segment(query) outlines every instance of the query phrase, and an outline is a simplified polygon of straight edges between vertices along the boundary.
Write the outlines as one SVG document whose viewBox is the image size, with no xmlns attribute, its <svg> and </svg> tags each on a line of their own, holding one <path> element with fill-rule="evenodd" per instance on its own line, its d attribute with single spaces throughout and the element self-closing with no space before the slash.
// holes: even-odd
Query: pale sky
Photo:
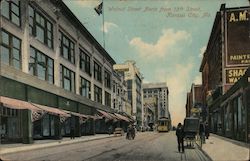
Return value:
<svg viewBox="0 0 250 161">
<path fill-rule="evenodd" d="M 186 94 L 190 89 L 192 83 L 201 83 L 201 76 L 199 69 L 203 54 L 206 48 L 216 13 L 219 10 L 222 3 L 226 3 L 226 7 L 234 7 L 249 6 L 248 0 L 104 0 L 104 30 L 102 26 L 103 20 L 103 15 L 98 16 L 94 9 L 102 0 L 63 0 L 66 4 L 101 45 L 103 45 L 103 30 L 105 34 L 105 49 L 117 63 L 122 63 L 127 60 L 135 60 L 137 66 L 144 77 L 144 82 L 167 82 L 169 89 L 169 107 L 172 119 L 172 124 L 175 125 L 179 122 L 183 122 L 185 115 Z"/>
</svg>

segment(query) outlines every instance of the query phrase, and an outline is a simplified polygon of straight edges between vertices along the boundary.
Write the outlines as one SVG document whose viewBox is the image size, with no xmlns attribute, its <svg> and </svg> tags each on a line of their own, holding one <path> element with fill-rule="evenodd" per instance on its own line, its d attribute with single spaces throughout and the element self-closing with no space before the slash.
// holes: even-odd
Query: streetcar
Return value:
<svg viewBox="0 0 250 161">
<path fill-rule="evenodd" d="M 157 131 L 160 132 L 168 132 L 170 128 L 170 120 L 166 117 L 162 117 L 160 118 L 159 118 L 158 122 Z"/>
</svg>

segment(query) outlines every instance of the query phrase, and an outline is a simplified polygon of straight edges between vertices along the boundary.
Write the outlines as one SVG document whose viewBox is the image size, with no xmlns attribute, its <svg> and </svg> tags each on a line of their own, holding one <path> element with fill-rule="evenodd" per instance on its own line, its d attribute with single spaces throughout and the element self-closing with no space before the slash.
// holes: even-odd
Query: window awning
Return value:
<svg viewBox="0 0 250 161">
<path fill-rule="evenodd" d="M 89 115 L 86 115 L 74 112 L 65 110 L 62 111 L 64 112 L 71 115 L 78 116 L 78 117 L 88 119 L 89 117 Z"/>
<path fill-rule="evenodd" d="M 24 101 L 12 98 L 1 96 L 0 97 L 0 103 L 5 107 L 13 109 L 28 109 L 32 111 L 40 111 L 42 110 L 33 105 L 29 102 Z"/>
<path fill-rule="evenodd" d="M 97 111 L 101 113 L 103 116 L 104 117 L 110 120 L 114 119 L 109 113 L 104 111 L 100 110 L 97 109 Z"/>
<path fill-rule="evenodd" d="M 33 103 L 30 103 L 40 109 L 45 111 L 53 115 L 59 115 L 63 117 L 70 117 L 70 115 L 65 112 L 62 111 L 62 110 L 55 108 L 46 106 Z"/>
<path fill-rule="evenodd" d="M 116 116 L 121 119 L 127 122 L 130 122 L 130 120 L 126 117 L 119 114 L 115 113 Z"/>
</svg>

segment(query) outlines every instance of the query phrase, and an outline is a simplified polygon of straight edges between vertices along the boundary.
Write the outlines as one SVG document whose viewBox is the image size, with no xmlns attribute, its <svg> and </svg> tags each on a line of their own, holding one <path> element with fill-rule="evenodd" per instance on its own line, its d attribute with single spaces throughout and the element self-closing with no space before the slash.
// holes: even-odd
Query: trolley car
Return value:
<svg viewBox="0 0 250 161">
<path fill-rule="evenodd" d="M 168 132 L 169 130 L 170 124 L 170 120 L 166 117 L 163 117 L 159 118 L 158 122 L 157 131 L 160 132 Z"/>
</svg>

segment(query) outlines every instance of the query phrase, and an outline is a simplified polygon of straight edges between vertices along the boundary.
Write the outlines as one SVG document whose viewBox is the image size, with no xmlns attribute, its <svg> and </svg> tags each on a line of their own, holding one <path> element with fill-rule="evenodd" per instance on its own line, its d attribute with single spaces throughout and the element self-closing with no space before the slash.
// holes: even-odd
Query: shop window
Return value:
<svg viewBox="0 0 250 161">
<path fill-rule="evenodd" d="M 54 83 L 54 66 L 53 59 L 52 59 L 44 54 L 38 50 L 31 46 L 30 49 L 30 53 L 29 68 L 29 72 L 30 74 L 38 77 L 39 79 L 44 80 L 52 84 Z"/>
<path fill-rule="evenodd" d="M 91 98 L 91 83 L 85 79 L 81 77 L 80 76 L 81 81 L 80 92 L 81 95 L 89 99 Z"/>
<path fill-rule="evenodd" d="M 75 73 L 62 65 L 60 65 L 60 80 L 61 84 L 60 82 L 62 88 L 64 88 L 66 90 L 73 92 L 75 92 Z"/>
<path fill-rule="evenodd" d="M 41 42 L 45 44 L 50 48 L 53 48 L 53 27 L 52 23 L 35 9 L 31 6 L 29 4 L 29 33 L 34 36 Z"/>
<path fill-rule="evenodd" d="M 65 35 L 60 31 L 59 34 L 60 48 L 60 52 L 62 57 L 68 60 L 72 63 L 75 64 L 75 44 Z"/>
<path fill-rule="evenodd" d="M 50 134 L 50 126 L 49 115 L 45 115 L 43 118 L 42 122 L 43 132 L 42 131 L 43 135 L 44 136 L 49 136 Z"/>
<path fill-rule="evenodd" d="M 2 30 L 1 35 L 2 39 L 1 48 L 1 62 L 3 62 L 5 64 L 15 67 L 17 69 L 21 69 L 21 40 L 13 35 L 4 30 Z"/>
<path fill-rule="evenodd" d="M 50 118 L 50 128 L 51 130 L 50 129 L 51 135 L 51 136 L 55 136 L 55 120 L 53 116 L 51 117 Z"/>
<path fill-rule="evenodd" d="M 18 0 L 4 0 L 2 1 L 1 2 L 1 15 L 10 20 L 10 21 L 18 26 L 20 26 L 21 23 L 20 14 L 21 16 L 20 11 L 20 1 Z"/>
</svg>

